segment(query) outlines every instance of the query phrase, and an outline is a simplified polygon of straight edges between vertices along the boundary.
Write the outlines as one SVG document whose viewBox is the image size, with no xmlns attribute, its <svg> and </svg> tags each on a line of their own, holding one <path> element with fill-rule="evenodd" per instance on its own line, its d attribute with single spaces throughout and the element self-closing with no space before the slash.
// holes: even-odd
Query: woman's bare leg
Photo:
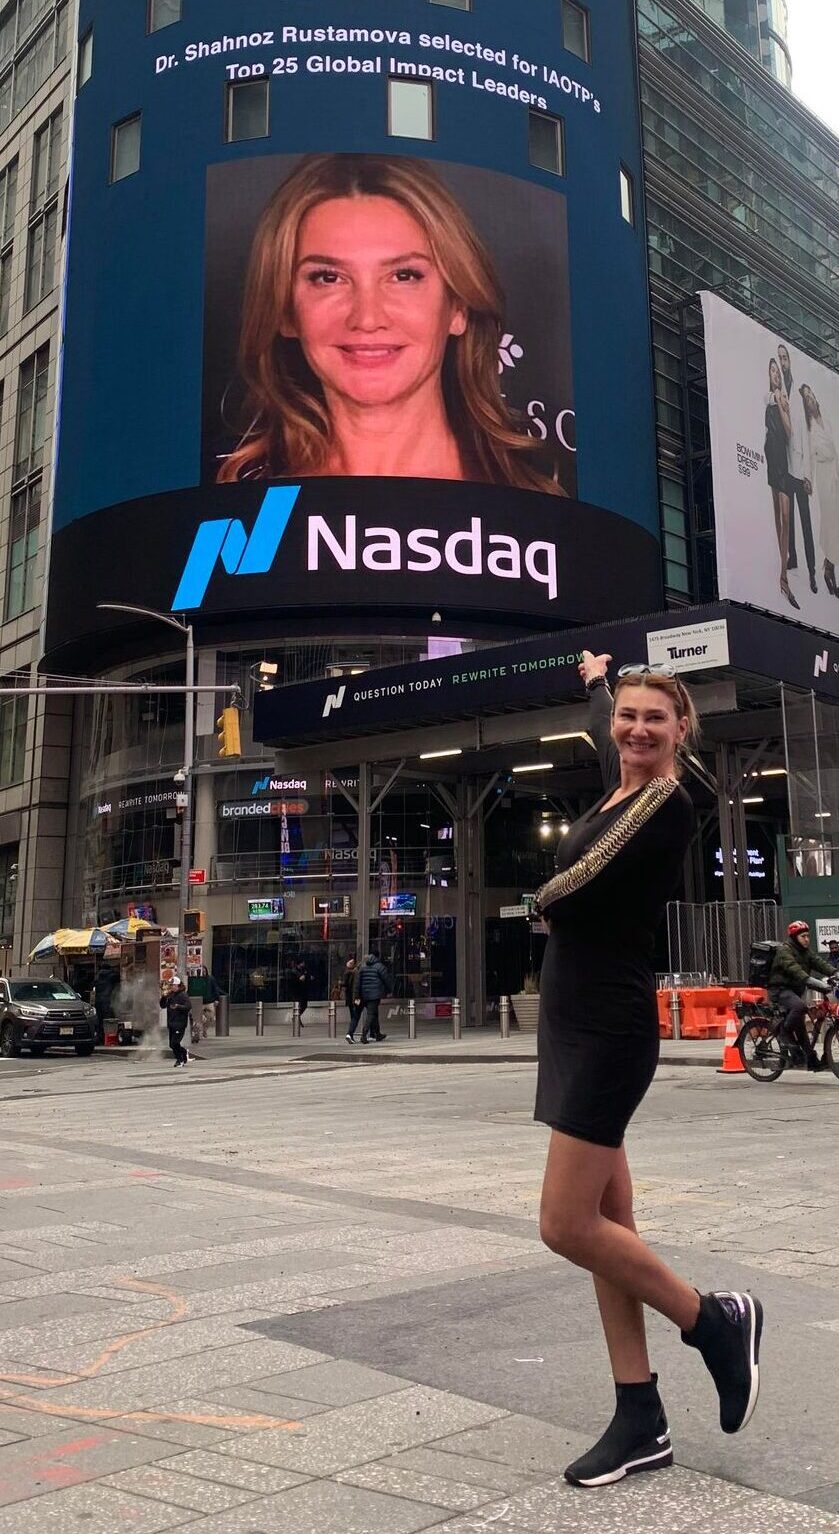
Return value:
<svg viewBox="0 0 839 1534">
<path fill-rule="evenodd" d="M 696 1290 L 679 1278 L 643 1243 L 635 1231 L 601 1214 L 601 1202 L 612 1179 L 620 1172 L 622 1151 L 579 1140 L 554 1130 L 551 1136 L 542 1194 L 540 1225 L 542 1240 L 553 1250 L 602 1279 L 619 1292 L 660 1312 L 684 1331 L 691 1331 L 699 1317 L 699 1297 Z M 613 1329 L 617 1335 L 617 1312 Z"/>
<path fill-rule="evenodd" d="M 785 492 L 773 492 L 778 504 L 776 522 L 778 529 L 779 547 L 781 559 L 781 585 L 788 584 L 789 535 L 790 517 L 790 498 Z"/>
<path fill-rule="evenodd" d="M 614 1378 L 619 1383 L 639 1383 L 649 1380 L 651 1375 L 642 1302 L 595 1273 L 593 1279 Z M 606 1220 L 612 1221 L 637 1234 L 634 1220 L 632 1183 L 625 1152 L 623 1148 L 617 1152 L 617 1164 L 600 1201 L 600 1213 Z"/>
</svg>

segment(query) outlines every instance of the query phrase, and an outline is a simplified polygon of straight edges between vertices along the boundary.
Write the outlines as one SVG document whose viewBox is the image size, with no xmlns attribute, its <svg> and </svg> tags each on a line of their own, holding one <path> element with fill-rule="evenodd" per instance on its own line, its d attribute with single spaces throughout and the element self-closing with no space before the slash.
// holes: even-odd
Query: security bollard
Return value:
<svg viewBox="0 0 839 1534">
<path fill-rule="evenodd" d="M 328 1006 L 328 1035 L 331 1040 L 337 1038 L 337 1004 L 335 1000 L 330 1000 Z"/>
<path fill-rule="evenodd" d="M 294 1000 L 292 1011 L 292 1037 L 297 1038 L 301 1037 L 301 1018 L 299 1001 Z"/>
<path fill-rule="evenodd" d="M 670 995 L 669 1010 L 672 1027 L 672 1036 L 674 1041 L 681 1041 L 681 999 L 677 989 L 672 989 Z"/>
<path fill-rule="evenodd" d="M 258 1000 L 256 1004 L 256 1035 L 260 1036 L 264 1035 L 264 1004 L 262 1000 Z"/>
<path fill-rule="evenodd" d="M 416 1040 L 416 1002 L 415 998 L 410 998 L 408 1004 L 408 1036 L 410 1040 Z"/>
<path fill-rule="evenodd" d="M 510 1035 L 510 999 L 508 995 L 503 995 L 500 999 L 500 1035 L 502 1039 L 509 1039 Z"/>
<path fill-rule="evenodd" d="M 215 1028 L 215 1037 L 229 1037 L 230 1032 L 229 1015 L 229 998 L 226 994 L 219 997 L 216 1005 Z"/>
<path fill-rule="evenodd" d="M 461 1005 L 459 997 L 452 998 L 452 1035 L 454 1040 L 461 1040 Z"/>
</svg>

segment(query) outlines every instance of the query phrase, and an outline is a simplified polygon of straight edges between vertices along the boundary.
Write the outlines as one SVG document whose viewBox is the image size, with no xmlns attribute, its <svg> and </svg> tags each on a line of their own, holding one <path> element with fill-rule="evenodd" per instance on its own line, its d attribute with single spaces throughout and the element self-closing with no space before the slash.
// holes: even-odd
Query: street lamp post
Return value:
<svg viewBox="0 0 839 1534">
<path fill-rule="evenodd" d="M 99 602 L 98 608 L 157 620 L 178 631 L 186 638 L 185 691 L 184 763 L 183 767 L 185 803 L 182 822 L 180 872 L 178 906 L 178 972 L 186 979 L 186 939 L 184 929 L 184 914 L 189 904 L 189 879 L 192 837 L 194 754 L 194 727 L 195 667 L 193 626 L 180 619 L 145 607 L 115 602 Z"/>
</svg>

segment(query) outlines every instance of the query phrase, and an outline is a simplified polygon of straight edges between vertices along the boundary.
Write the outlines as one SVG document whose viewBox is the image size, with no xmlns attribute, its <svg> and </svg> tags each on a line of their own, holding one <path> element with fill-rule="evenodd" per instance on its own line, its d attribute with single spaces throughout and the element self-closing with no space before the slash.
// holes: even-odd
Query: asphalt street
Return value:
<svg viewBox="0 0 839 1534">
<path fill-rule="evenodd" d="M 612 1412 L 611 1383 L 589 1280 L 543 1250 L 535 1224 L 547 1132 L 531 1121 L 534 1069 L 530 1058 L 471 1058 L 469 1045 L 438 1060 L 306 1054 L 221 1047 L 210 1040 L 186 1071 L 175 1073 L 160 1055 L 0 1061 L 0 1193 L 0 1534 L 105 1534 L 183 1529 L 202 1534 L 458 1534 L 645 1534 L 650 1528 L 695 1534 L 839 1531 L 839 1474 L 832 1440 L 839 1415 L 839 1205 L 835 1169 L 839 1081 L 792 1075 L 771 1088 L 689 1065 L 662 1066 L 628 1141 L 641 1231 L 697 1287 L 752 1287 L 767 1307 L 761 1400 L 750 1428 L 733 1440 L 718 1432 L 714 1392 L 698 1358 L 658 1316 L 649 1325 L 678 1460 L 675 1468 L 593 1493 L 564 1484 L 562 1467 L 594 1440 Z"/>
</svg>

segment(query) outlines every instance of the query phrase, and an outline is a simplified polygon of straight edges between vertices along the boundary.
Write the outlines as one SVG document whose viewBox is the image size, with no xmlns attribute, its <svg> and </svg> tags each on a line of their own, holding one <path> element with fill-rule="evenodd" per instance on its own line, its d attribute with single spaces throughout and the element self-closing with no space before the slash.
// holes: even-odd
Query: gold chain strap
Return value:
<svg viewBox="0 0 839 1534">
<path fill-rule="evenodd" d="M 541 914 L 562 898 L 576 892 L 597 877 L 677 788 L 678 784 L 672 779 L 656 778 L 649 783 L 634 802 L 597 841 L 594 845 L 566 870 L 556 875 L 539 890 L 536 896 L 536 911 Z"/>
</svg>

